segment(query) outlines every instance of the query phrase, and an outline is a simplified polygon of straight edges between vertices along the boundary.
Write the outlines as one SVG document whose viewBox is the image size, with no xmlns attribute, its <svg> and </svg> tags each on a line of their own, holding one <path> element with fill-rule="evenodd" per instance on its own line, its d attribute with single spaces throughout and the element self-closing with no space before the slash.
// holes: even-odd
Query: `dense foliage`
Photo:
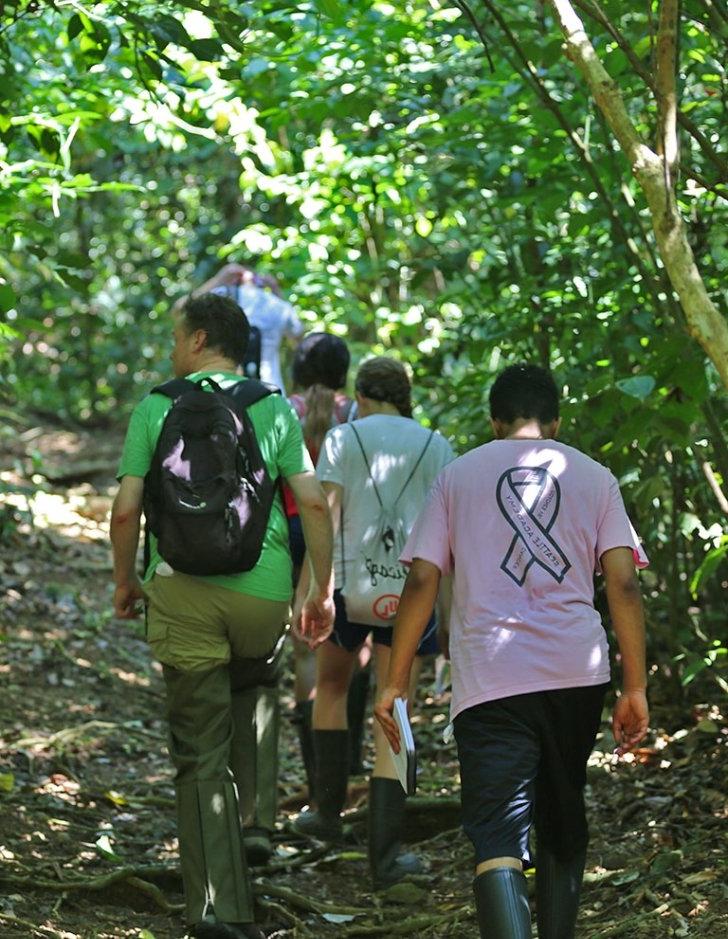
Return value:
<svg viewBox="0 0 728 939">
<path fill-rule="evenodd" d="M 711 361 L 685 331 L 684 316 L 656 251 L 649 214 L 627 165 L 563 49 L 547 4 L 433 0 L 262 0 L 258 2 L 46 3 L 4 3 L 0 29 L 0 304 L 5 345 L 0 390 L 5 400 L 87 423 L 118 416 L 166 367 L 170 301 L 232 257 L 274 271 L 305 318 L 349 337 L 357 354 L 373 347 L 405 357 L 415 370 L 422 413 L 464 450 L 488 438 L 486 395 L 490 378 L 504 363 L 527 356 L 553 368 L 566 389 L 564 438 L 609 465 L 618 477 L 654 566 L 645 579 L 650 594 L 652 658 L 670 680 L 687 682 L 708 664 L 725 689 L 726 509 L 721 485 L 728 483 L 725 398 Z M 728 116 L 728 17 L 707 0 L 684 0 L 680 32 L 681 158 L 677 196 L 704 282 L 715 303 L 723 305 L 728 264 L 728 159 L 719 136 Z M 633 123 L 647 139 L 655 139 L 655 100 L 651 88 L 658 4 L 581 1 L 578 6 L 605 66 L 623 91 Z"/>
</svg>

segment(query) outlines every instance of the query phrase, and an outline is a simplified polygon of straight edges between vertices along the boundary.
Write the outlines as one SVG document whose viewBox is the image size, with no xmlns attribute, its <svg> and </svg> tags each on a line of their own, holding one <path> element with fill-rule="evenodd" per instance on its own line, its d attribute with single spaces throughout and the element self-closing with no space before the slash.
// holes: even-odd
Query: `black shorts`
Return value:
<svg viewBox="0 0 728 939">
<path fill-rule="evenodd" d="M 604 697 L 609 684 L 524 694 L 483 703 L 459 713 L 453 722 L 461 770 L 463 827 L 474 846 L 476 864 L 497 857 L 514 857 L 523 859 L 525 867 L 530 867 L 529 834 L 534 820 L 538 843 L 544 845 L 560 860 L 569 860 L 589 842 L 583 794 L 586 778 L 586 765 L 600 725 Z"/>
<path fill-rule="evenodd" d="M 392 627 L 381 627 L 364 624 L 350 623 L 347 617 L 344 597 L 338 589 L 334 591 L 335 610 L 334 630 L 328 640 L 350 652 L 356 651 L 364 642 L 371 632 L 374 643 L 391 647 L 393 631 Z M 433 615 L 427 625 L 417 649 L 417 655 L 422 656 L 437 654 L 438 650 L 436 621 Z"/>
</svg>

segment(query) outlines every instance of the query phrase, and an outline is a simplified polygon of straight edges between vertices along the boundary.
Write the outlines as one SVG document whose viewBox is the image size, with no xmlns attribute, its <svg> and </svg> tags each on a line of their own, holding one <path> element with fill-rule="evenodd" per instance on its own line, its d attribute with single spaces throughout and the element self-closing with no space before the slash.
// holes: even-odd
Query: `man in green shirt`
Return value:
<svg viewBox="0 0 728 939">
<path fill-rule="evenodd" d="M 118 474 L 121 483 L 112 510 L 111 535 L 114 557 L 114 609 L 118 618 L 136 617 L 140 599 L 147 601 L 147 638 L 154 655 L 163 665 L 170 729 L 170 755 L 177 771 L 175 781 L 181 865 L 185 889 L 187 918 L 194 935 L 208 939 L 236 939 L 263 936 L 254 923 L 252 894 L 242 845 L 237 796 L 231 770 L 246 760 L 235 743 L 249 738 L 249 728 L 236 726 L 234 700 L 241 661 L 269 658 L 282 634 L 288 617 L 292 587 L 287 525 L 279 493 L 275 496 L 259 561 L 253 569 L 241 574 L 198 577 L 174 571 L 160 558 L 154 537 L 150 538 L 150 560 L 141 583 L 135 570 L 141 520 L 144 482 L 171 399 L 154 393 L 137 404 L 130 421 Z M 325 497 L 313 472 L 297 418 L 288 403 L 279 395 L 270 395 L 250 406 L 249 415 L 271 479 L 284 478 L 294 493 L 300 511 L 311 564 L 311 586 L 303 613 L 314 630 L 333 622 L 331 522 Z M 241 308 L 227 298 L 207 294 L 191 299 L 174 314 L 172 362 L 175 376 L 196 380 L 209 376 L 224 389 L 241 380 L 236 370 L 244 355 L 249 327 Z"/>
</svg>

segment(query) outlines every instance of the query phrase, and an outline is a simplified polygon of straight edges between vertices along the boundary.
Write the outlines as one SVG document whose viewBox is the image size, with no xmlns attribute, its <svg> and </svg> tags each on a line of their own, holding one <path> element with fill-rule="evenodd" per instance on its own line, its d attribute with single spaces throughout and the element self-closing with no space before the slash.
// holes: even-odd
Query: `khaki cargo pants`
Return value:
<svg viewBox="0 0 728 939">
<path fill-rule="evenodd" d="M 209 917 L 224 922 L 253 922 L 253 900 L 242 841 L 240 812 L 256 825 L 273 828 L 276 808 L 277 758 L 277 669 L 290 604 L 241 594 L 189 575 L 175 573 L 171 576 L 156 575 L 144 588 L 147 595 L 147 638 L 154 655 L 164 666 L 170 739 L 169 750 L 174 765 L 180 858 L 185 891 L 187 922 L 194 925 Z M 269 692 L 258 695 L 258 686 L 267 686 Z"/>
</svg>

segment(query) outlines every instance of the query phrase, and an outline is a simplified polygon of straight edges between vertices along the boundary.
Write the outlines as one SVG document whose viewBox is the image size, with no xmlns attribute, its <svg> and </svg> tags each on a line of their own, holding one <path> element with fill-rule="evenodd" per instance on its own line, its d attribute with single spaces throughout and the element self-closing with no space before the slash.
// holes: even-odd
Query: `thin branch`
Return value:
<svg viewBox="0 0 728 939">
<path fill-rule="evenodd" d="M 728 501 L 714 472 L 710 463 L 706 461 L 702 465 L 702 469 L 710 487 L 714 494 L 723 513 L 728 515 Z"/>
<path fill-rule="evenodd" d="M 724 8 L 719 4 L 715 3 L 714 0 L 698 0 L 706 11 L 712 23 L 723 31 L 728 23 L 728 8 Z"/>
<path fill-rule="evenodd" d="M 467 16 L 480 39 L 492 74 L 496 71 L 490 54 L 488 40 L 477 19 L 468 4 L 463 0 L 455 0 L 456 6 Z"/>
<path fill-rule="evenodd" d="M 655 81 L 657 94 L 658 118 L 656 152 L 663 157 L 666 190 L 674 195 L 675 175 L 679 157 L 676 116 L 677 112 L 677 90 L 676 85 L 679 8 L 679 0 L 663 0 L 660 6 L 660 13 L 656 47 L 656 68 Z"/>
</svg>

